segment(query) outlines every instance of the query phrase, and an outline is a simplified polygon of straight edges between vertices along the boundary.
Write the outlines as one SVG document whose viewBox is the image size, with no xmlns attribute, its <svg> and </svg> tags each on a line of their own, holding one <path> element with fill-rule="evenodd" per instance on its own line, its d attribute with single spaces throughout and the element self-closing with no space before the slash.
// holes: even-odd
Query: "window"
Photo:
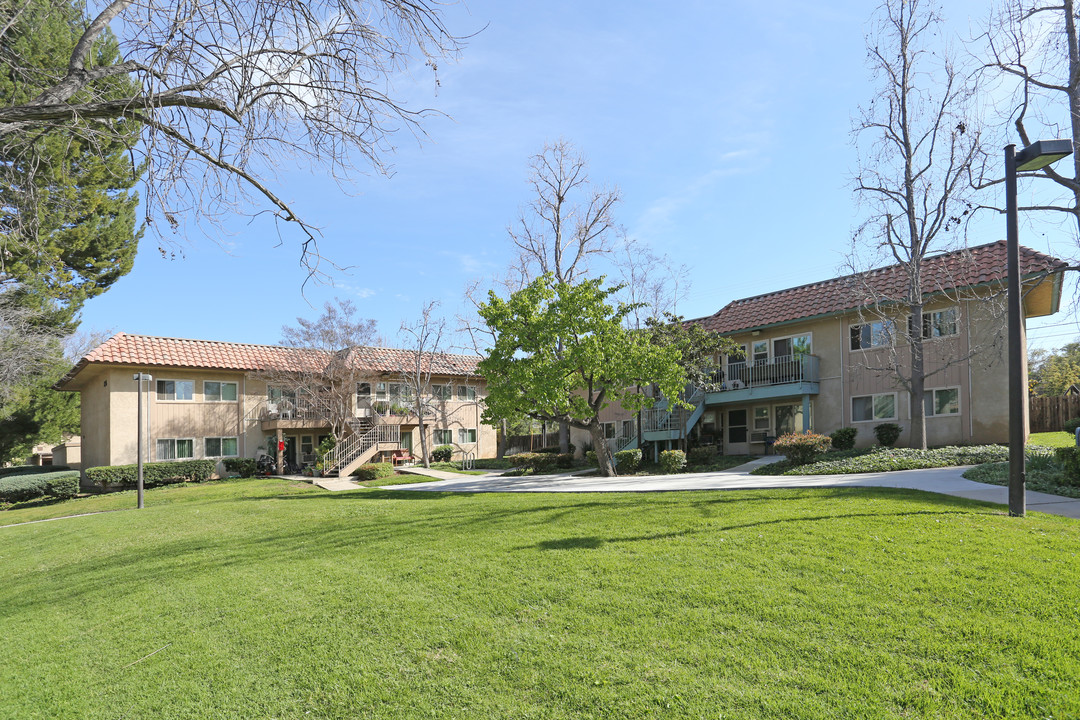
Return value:
<svg viewBox="0 0 1080 720">
<path fill-rule="evenodd" d="M 269 402 L 276 403 L 285 400 L 289 401 L 295 404 L 296 400 L 296 392 L 292 390 L 288 390 L 280 387 L 270 386 L 267 390 L 267 397 Z"/>
<path fill-rule="evenodd" d="M 400 401 L 412 399 L 412 389 L 409 385 L 402 383 L 390 383 L 388 387 L 391 400 L 396 400 Z"/>
<path fill-rule="evenodd" d="M 357 383 L 356 390 L 357 402 L 367 401 L 371 395 L 371 383 L 365 382 Z"/>
<path fill-rule="evenodd" d="M 896 419 L 896 393 L 881 394 L 852 397 L 852 421 L 861 422 L 879 420 L 891 420 Z"/>
<path fill-rule="evenodd" d="M 798 358 L 807 355 L 811 353 L 811 345 L 812 339 L 810 334 L 804 334 L 783 338 L 773 339 L 773 355 L 774 359 L 782 359 Z"/>
<path fill-rule="evenodd" d="M 792 433 L 801 433 L 803 428 L 803 407 L 801 403 L 794 404 L 778 405 L 774 407 L 774 411 L 776 419 L 776 434 L 779 436 Z"/>
<path fill-rule="evenodd" d="M 453 434 L 451 429 L 433 429 L 433 440 L 436 445 L 441 445 L 452 444 L 453 440 Z"/>
<path fill-rule="evenodd" d="M 754 410 L 754 430 L 768 430 L 770 427 L 770 411 L 769 407 L 756 407 Z"/>
<path fill-rule="evenodd" d="M 237 383 L 233 382 L 204 381 L 204 400 L 208 402 L 235 402 L 237 399 Z"/>
<path fill-rule="evenodd" d="M 623 420 L 621 426 L 621 432 L 623 437 L 630 437 L 634 435 L 633 422 L 632 420 Z"/>
<path fill-rule="evenodd" d="M 458 442 L 463 444 L 470 443 L 476 443 L 477 439 L 477 433 L 476 429 L 464 428 L 460 428 L 458 431 Z"/>
<path fill-rule="evenodd" d="M 934 338 L 954 335 L 958 333 L 957 314 L 957 308 L 948 308 L 943 310 L 923 313 L 923 322 L 922 333 L 924 338 Z"/>
<path fill-rule="evenodd" d="M 301 435 L 301 462 L 306 463 L 314 463 L 316 459 L 313 441 L 313 436 L 309 435 Z"/>
<path fill-rule="evenodd" d="M 613 439 L 616 435 L 615 426 L 615 422 L 600 422 L 601 425 L 604 431 L 604 435 L 606 439 Z"/>
<path fill-rule="evenodd" d="M 452 387 L 448 385 L 436 385 L 431 387 L 431 394 L 435 399 L 446 400 L 452 400 L 453 391 Z"/>
<path fill-rule="evenodd" d="M 471 400 L 475 400 L 477 396 L 476 388 L 471 386 L 461 385 L 457 385 L 457 399 L 461 401 Z"/>
<path fill-rule="evenodd" d="M 850 344 L 851 350 L 863 350 L 892 344 L 893 325 L 891 321 L 883 320 L 874 322 L 854 325 L 850 325 Z"/>
<path fill-rule="evenodd" d="M 768 341 L 764 340 L 753 342 L 752 346 L 753 360 L 753 364 L 756 365 L 764 364 L 768 362 Z"/>
<path fill-rule="evenodd" d="M 924 393 L 924 417 L 958 415 L 960 411 L 959 400 L 959 388 L 944 388 L 942 389 L 926 389 Z"/>
<path fill-rule="evenodd" d="M 162 401 L 191 401 L 193 398 L 193 393 L 194 381 L 166 380 L 157 380 L 157 400 Z"/>
<path fill-rule="evenodd" d="M 726 356 L 726 361 L 728 365 L 744 363 L 746 358 L 746 345 L 739 345 L 737 351 L 730 355 Z"/>
<path fill-rule="evenodd" d="M 157 453 L 156 454 L 157 460 L 167 460 L 190 459 L 194 457 L 194 439 L 158 439 L 156 442 Z"/>
<path fill-rule="evenodd" d="M 236 437 L 222 437 L 212 438 L 208 437 L 204 439 L 204 457 L 236 457 L 238 454 L 238 441 Z"/>
<path fill-rule="evenodd" d="M 376 399 L 381 400 L 386 400 L 388 397 L 387 383 L 383 382 L 376 383 Z"/>
</svg>

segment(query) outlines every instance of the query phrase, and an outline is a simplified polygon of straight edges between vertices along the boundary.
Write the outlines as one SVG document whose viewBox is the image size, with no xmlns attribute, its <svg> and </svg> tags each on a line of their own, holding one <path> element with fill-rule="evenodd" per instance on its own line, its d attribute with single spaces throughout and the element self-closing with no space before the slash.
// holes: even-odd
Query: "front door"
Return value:
<svg viewBox="0 0 1080 720">
<path fill-rule="evenodd" d="M 727 410 L 726 441 L 724 445 L 724 454 L 733 455 L 749 454 L 749 449 L 747 432 L 747 409 Z"/>
<path fill-rule="evenodd" d="M 287 469 L 291 469 L 298 466 L 297 459 L 297 440 L 296 436 L 285 436 L 284 441 L 285 445 L 284 454 L 284 459 Z"/>
</svg>

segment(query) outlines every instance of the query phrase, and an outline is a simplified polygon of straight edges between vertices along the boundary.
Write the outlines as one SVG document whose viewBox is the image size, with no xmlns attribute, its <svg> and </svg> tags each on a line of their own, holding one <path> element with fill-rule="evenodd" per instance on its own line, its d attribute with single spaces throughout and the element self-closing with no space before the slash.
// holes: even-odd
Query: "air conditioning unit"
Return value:
<svg viewBox="0 0 1080 720">
<path fill-rule="evenodd" d="M 744 383 L 740 380 L 731 380 L 730 386 L 732 390 L 736 390 L 741 389 L 745 387 Z"/>
</svg>

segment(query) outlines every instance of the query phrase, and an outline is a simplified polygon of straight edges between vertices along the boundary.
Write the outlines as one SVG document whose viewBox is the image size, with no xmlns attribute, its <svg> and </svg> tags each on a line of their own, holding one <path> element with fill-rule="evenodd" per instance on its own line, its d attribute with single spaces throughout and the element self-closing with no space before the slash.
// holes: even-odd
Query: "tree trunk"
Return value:
<svg viewBox="0 0 1080 720">
<path fill-rule="evenodd" d="M 418 428 L 420 436 L 423 466 L 430 469 L 430 460 L 428 448 L 428 442 L 425 424 L 423 420 L 423 410 L 422 403 L 418 402 L 416 410 L 417 412 Z"/>
<path fill-rule="evenodd" d="M 927 446 L 925 426 L 925 407 L 924 403 L 925 385 L 925 375 L 923 338 L 922 303 L 911 305 L 912 319 L 911 344 L 911 427 L 909 439 L 909 445 L 914 448 L 926 450 Z M 899 406 L 896 410 L 897 418 L 899 414 Z"/>
<path fill-rule="evenodd" d="M 561 422 L 559 426 L 559 452 L 565 454 L 570 452 L 569 447 L 570 428 L 569 424 L 565 422 Z"/>
<path fill-rule="evenodd" d="M 497 459 L 503 459 L 505 455 L 508 435 L 508 423 L 506 419 L 502 419 L 500 422 L 500 426 L 497 445 Z"/>
<path fill-rule="evenodd" d="M 600 475 L 606 477 L 615 477 L 617 474 L 608 444 L 605 436 L 603 426 L 599 422 L 594 420 L 588 429 L 593 440 L 594 448 L 596 453 Z"/>
</svg>

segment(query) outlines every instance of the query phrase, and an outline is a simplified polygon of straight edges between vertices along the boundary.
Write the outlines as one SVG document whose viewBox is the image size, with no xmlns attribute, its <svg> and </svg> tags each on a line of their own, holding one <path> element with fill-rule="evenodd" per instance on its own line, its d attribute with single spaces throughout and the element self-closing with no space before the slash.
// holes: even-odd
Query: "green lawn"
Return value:
<svg viewBox="0 0 1080 720">
<path fill-rule="evenodd" d="M 1074 435 L 1064 432 L 1046 432 L 1042 433 L 1033 433 L 1029 435 L 1027 445 L 1031 446 L 1054 447 L 1070 447 L 1076 444 Z"/>
<path fill-rule="evenodd" d="M 955 498 L 887 489 L 617 494 L 442 494 L 362 490 L 334 494 L 272 478 L 148 490 L 146 508 L 0 529 L 0 718 L 922 718 L 1074 718 L 1080 715 L 1080 522 L 1040 514 L 1012 520 L 998 507 Z M 109 508 L 135 499 L 129 494 L 65 502 L 70 512 Z M 6 511 L 0 519 L 8 523 L 42 515 L 42 507 Z"/>
</svg>

